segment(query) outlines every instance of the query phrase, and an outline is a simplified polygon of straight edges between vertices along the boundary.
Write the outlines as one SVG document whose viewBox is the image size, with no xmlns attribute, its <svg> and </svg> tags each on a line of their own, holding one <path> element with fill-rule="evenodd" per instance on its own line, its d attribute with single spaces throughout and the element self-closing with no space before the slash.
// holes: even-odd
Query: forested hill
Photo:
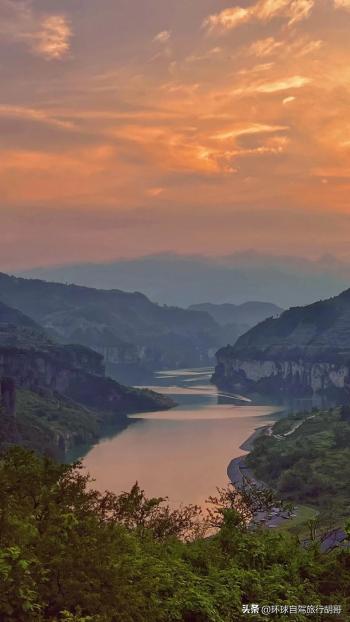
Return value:
<svg viewBox="0 0 350 622">
<path fill-rule="evenodd" d="M 284 396 L 303 396 L 318 393 L 326 394 L 333 399 L 349 401 L 350 395 L 350 290 L 346 290 L 338 296 L 303 307 L 296 307 L 284 312 L 280 317 L 267 319 L 241 336 L 233 346 L 224 347 L 217 352 L 217 365 L 213 380 L 220 386 L 251 393 L 268 394 L 280 398 Z"/>
<path fill-rule="evenodd" d="M 239 338 L 233 350 L 237 354 L 244 353 L 244 355 L 260 354 L 261 356 L 282 357 L 298 354 L 306 358 L 321 358 L 329 355 L 333 355 L 347 360 L 350 353 L 350 289 L 335 297 L 303 307 L 297 307 L 287 310 L 279 318 L 269 318 L 253 328 Z"/>
<path fill-rule="evenodd" d="M 13 326 L 28 327 L 34 329 L 37 331 L 41 330 L 35 322 L 25 315 L 18 310 L 8 306 L 1 302 L 0 303 L 0 316 L 1 324 L 6 324 L 4 323 L 15 325 Z"/>
<path fill-rule="evenodd" d="M 43 329 L 35 322 L 27 316 L 18 310 L 10 307 L 0 301 L 0 347 L 8 346 L 19 347 L 47 347 L 53 344 Z"/>
<path fill-rule="evenodd" d="M 303 503 L 316 507 L 320 513 L 319 522 L 343 520 L 347 518 L 350 501 L 350 406 L 344 406 L 331 410 L 292 414 L 277 421 L 268 435 L 262 434 L 255 442 L 253 451 L 247 456 L 247 463 L 255 472 L 258 477 L 276 490 L 279 496 L 297 503 Z"/>
<path fill-rule="evenodd" d="M 120 427 L 126 425 L 128 413 L 167 409 L 175 404 L 168 397 L 149 391 L 124 386 L 106 376 L 102 356 L 85 346 L 54 343 L 35 322 L 19 311 L 0 302 L 0 447 L 15 443 L 20 444 L 64 458 L 67 451 L 76 445 L 89 444 L 96 441 L 107 424 Z"/>
<path fill-rule="evenodd" d="M 0 300 L 22 311 L 44 327 L 54 338 L 65 343 L 79 343 L 93 348 L 102 353 L 108 362 L 118 364 L 140 364 L 150 368 L 176 367 L 206 364 L 219 344 L 218 337 L 219 328 L 213 319 L 205 313 L 164 306 L 153 303 L 141 293 L 129 293 L 118 290 L 99 290 L 90 288 L 13 277 L 0 273 Z"/>
</svg>

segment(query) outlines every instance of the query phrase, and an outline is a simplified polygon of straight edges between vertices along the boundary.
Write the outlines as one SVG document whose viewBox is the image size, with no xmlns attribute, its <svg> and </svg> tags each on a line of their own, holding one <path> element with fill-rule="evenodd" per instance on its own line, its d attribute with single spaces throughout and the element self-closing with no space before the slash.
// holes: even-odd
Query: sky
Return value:
<svg viewBox="0 0 350 622">
<path fill-rule="evenodd" d="M 269 254 L 290 254 L 313 258 L 327 253 L 349 259 L 350 205 L 350 0 L 265 0 L 232 2 L 219 0 L 0 0 L 0 269 L 13 270 L 75 262 L 112 260 L 165 252 L 220 256 L 250 249 Z"/>
</svg>

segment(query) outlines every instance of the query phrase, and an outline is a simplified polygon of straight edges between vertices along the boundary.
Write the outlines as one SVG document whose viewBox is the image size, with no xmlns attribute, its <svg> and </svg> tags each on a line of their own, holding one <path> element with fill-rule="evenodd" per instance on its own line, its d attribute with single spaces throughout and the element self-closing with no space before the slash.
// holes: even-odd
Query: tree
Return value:
<svg viewBox="0 0 350 622">
<path fill-rule="evenodd" d="M 12 448 L 0 458 L 0 620 L 6 622 L 245 622 L 247 616 L 241 612 L 243 603 L 340 603 L 345 609 L 349 607 L 350 554 L 343 550 L 322 556 L 316 547 L 303 549 L 293 535 L 257 528 L 247 529 L 247 520 L 258 509 L 269 507 L 275 500 L 268 491 L 258 491 L 249 483 L 244 490 L 219 489 L 217 497 L 212 499 L 212 525 L 216 530 L 210 537 L 202 538 L 201 515 L 191 506 L 172 511 L 164 498 L 149 499 L 136 483 L 130 492 L 117 496 L 110 493 L 102 495 L 91 489 L 91 482 L 79 465 L 62 465 L 22 449 Z M 310 618 L 300 615 L 297 622 L 305 622 Z M 339 622 L 345 622 L 347 618 L 338 617 Z"/>
<path fill-rule="evenodd" d="M 254 516 L 259 512 L 268 512 L 274 508 L 286 511 L 290 513 L 293 509 L 291 505 L 282 501 L 269 489 L 260 487 L 250 479 L 245 477 L 241 486 L 236 486 L 230 483 L 224 488 L 217 488 L 217 495 L 209 497 L 208 502 L 212 507 L 208 509 L 210 527 L 221 528 L 224 523 L 227 509 L 236 511 L 238 523 L 241 528 L 245 528 L 249 523 L 254 522 Z"/>
</svg>

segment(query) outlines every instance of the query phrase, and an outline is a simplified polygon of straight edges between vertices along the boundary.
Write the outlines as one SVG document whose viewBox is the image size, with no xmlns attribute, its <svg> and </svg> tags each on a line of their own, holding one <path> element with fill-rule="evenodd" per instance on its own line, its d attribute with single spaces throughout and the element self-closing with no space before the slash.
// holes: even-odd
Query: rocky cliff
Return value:
<svg viewBox="0 0 350 622">
<path fill-rule="evenodd" d="M 348 399 L 350 395 L 350 289 L 336 297 L 304 307 L 293 308 L 285 312 L 278 318 L 267 319 L 240 337 L 234 346 L 228 346 L 217 352 L 217 366 L 212 381 L 223 387 L 241 391 L 282 396 L 299 396 L 319 393 Z"/>
<path fill-rule="evenodd" d="M 126 425 L 126 414 L 135 412 L 166 409 L 175 405 L 169 398 L 150 391 L 134 389 L 120 384 L 105 376 L 103 356 L 82 345 L 59 345 L 50 340 L 43 330 L 27 317 L 4 304 L 0 304 L 0 416 L 1 424 L 0 443 L 20 441 L 36 448 L 38 444 L 64 454 L 74 444 L 94 442 L 105 424 Z M 18 408 L 14 406 L 16 392 L 20 398 Z M 8 390 L 13 385 L 13 391 Z"/>
</svg>

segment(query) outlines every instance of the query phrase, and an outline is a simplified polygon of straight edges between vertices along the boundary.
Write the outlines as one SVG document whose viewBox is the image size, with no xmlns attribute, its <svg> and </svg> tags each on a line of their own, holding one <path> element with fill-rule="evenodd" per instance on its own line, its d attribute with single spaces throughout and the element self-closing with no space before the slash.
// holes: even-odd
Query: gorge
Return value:
<svg viewBox="0 0 350 622">
<path fill-rule="evenodd" d="M 47 335 L 60 344 L 74 343 L 91 348 L 103 356 L 107 373 L 117 379 L 129 383 L 129 375 L 148 377 L 153 370 L 206 366 L 214 364 L 216 349 L 228 343 L 232 343 L 243 333 L 257 322 L 282 310 L 278 307 L 267 303 L 253 302 L 242 305 L 201 305 L 187 309 L 155 303 L 140 292 L 126 292 L 118 289 L 106 290 L 69 284 L 49 282 L 37 279 L 24 279 L 0 273 L 0 301 L 21 311 L 45 329 Z"/>
</svg>

